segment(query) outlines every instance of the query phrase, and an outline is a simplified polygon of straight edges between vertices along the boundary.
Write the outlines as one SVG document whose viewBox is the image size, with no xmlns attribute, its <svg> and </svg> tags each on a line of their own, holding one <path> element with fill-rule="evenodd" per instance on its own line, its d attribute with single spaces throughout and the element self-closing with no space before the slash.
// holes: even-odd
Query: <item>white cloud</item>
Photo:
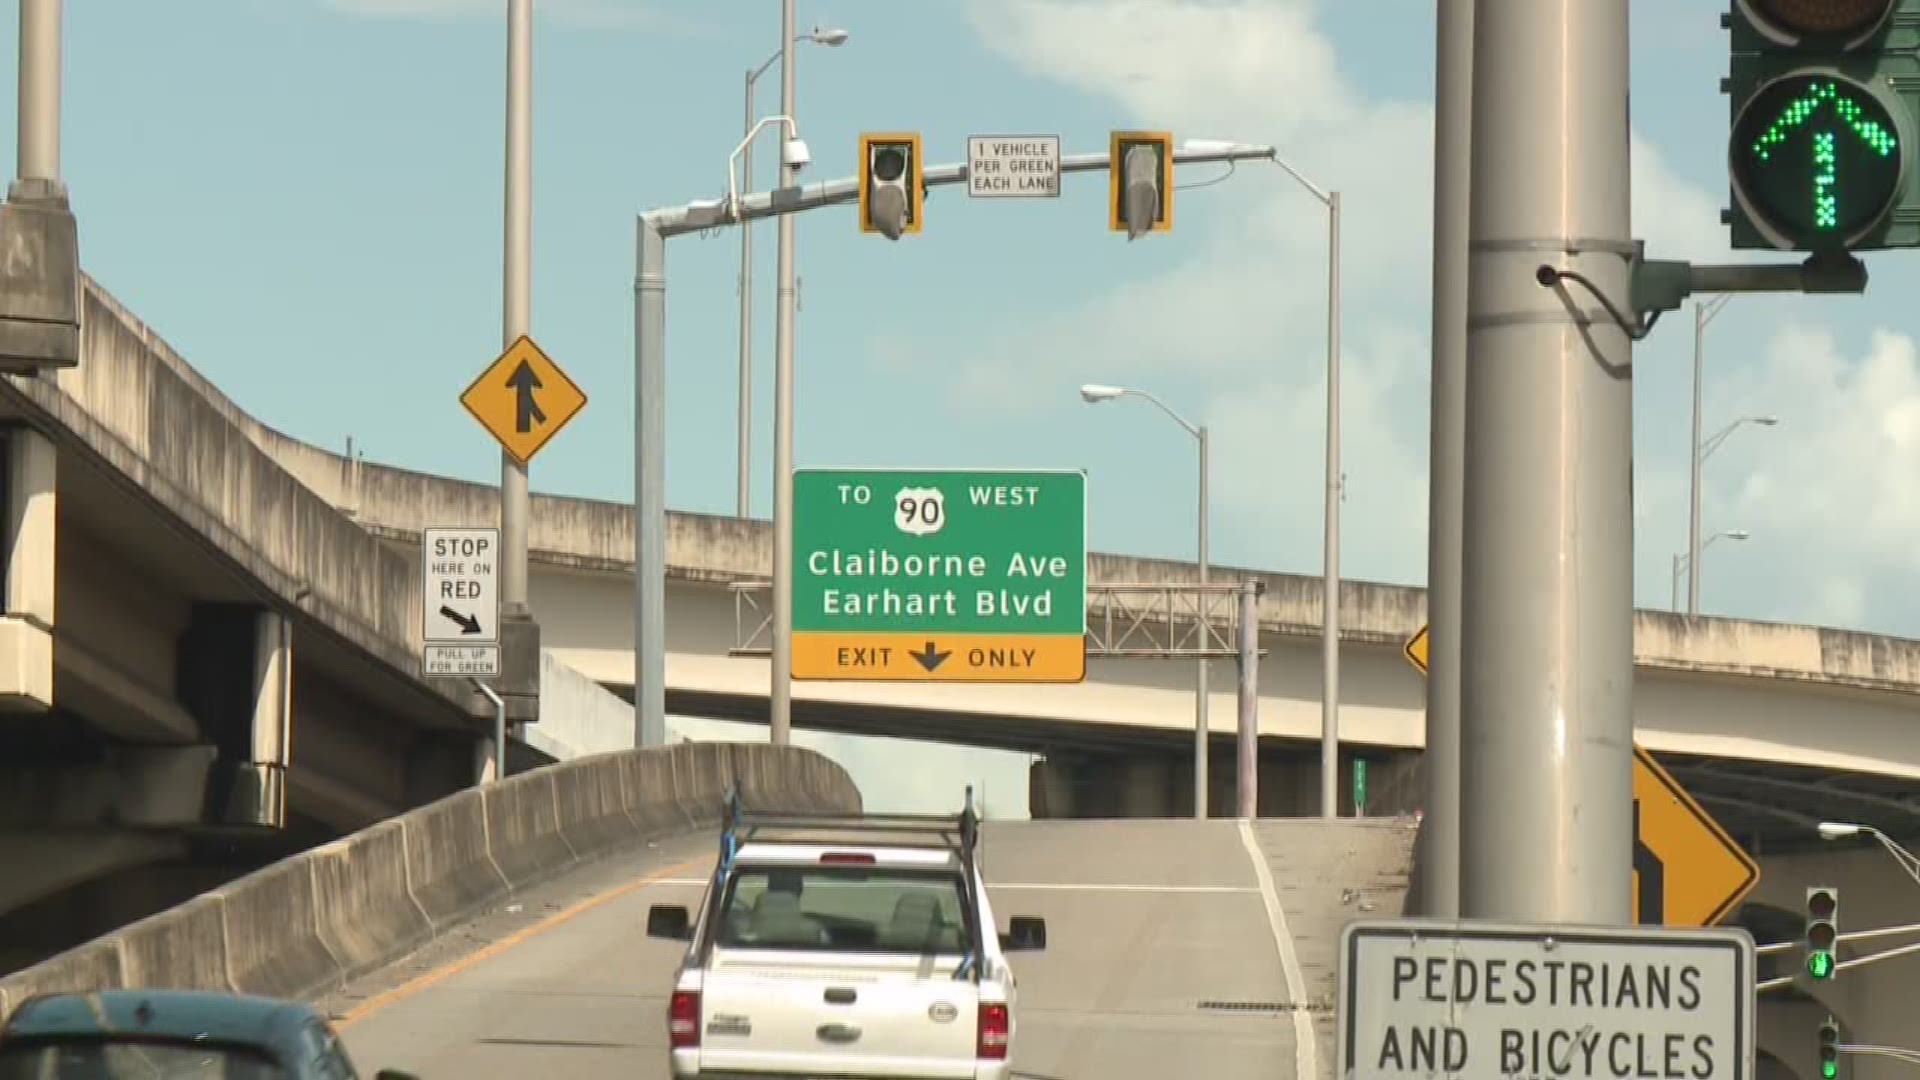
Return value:
<svg viewBox="0 0 1920 1080">
<path fill-rule="evenodd" d="M 1731 492 L 1707 484 L 1703 512 L 1716 528 L 1737 527 L 1752 531 L 1750 558 L 1704 561 L 1707 579 L 1739 580 L 1739 594 L 1762 606 L 1757 615 L 1920 635 L 1915 583 L 1920 581 L 1920 456 L 1920 352 L 1912 336 L 1874 329 L 1855 358 L 1826 330 L 1791 323 L 1777 335 L 1763 363 L 1710 387 L 1710 396 L 1726 403 L 1728 416 L 1778 414 L 1782 443 L 1730 442 L 1721 454 L 1739 453 L 1750 471 Z"/>
<path fill-rule="evenodd" d="M 640 28 L 662 31 L 691 31 L 698 24 L 656 10 L 657 5 L 649 0 L 541 0 L 535 6 L 535 16 L 569 26 L 592 29 L 617 29 Z M 322 0 L 328 7 L 357 16 L 428 20 L 475 19 L 504 20 L 505 10 L 500 0 Z"/>
</svg>

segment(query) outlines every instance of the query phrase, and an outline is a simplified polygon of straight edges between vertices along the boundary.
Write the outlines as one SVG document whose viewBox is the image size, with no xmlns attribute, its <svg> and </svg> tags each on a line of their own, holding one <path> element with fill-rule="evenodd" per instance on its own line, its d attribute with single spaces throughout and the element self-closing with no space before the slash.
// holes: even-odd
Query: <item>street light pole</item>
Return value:
<svg viewBox="0 0 1920 1080">
<path fill-rule="evenodd" d="M 1209 763 L 1210 726 L 1209 709 L 1210 685 L 1208 658 L 1203 654 L 1197 661 L 1196 686 L 1195 785 L 1194 814 L 1195 820 L 1205 820 L 1209 814 Z M 1209 512 L 1209 431 L 1205 424 L 1194 429 L 1198 444 L 1198 511 L 1197 564 L 1198 580 L 1203 585 L 1208 583 L 1210 574 L 1208 526 Z M 1196 606 L 1201 616 L 1196 625 L 1199 646 L 1204 650 L 1209 647 L 1213 635 L 1211 596 L 1204 591 L 1198 596 Z"/>
<path fill-rule="evenodd" d="M 752 271 L 753 223 L 747 222 L 741 225 L 741 251 L 739 275 L 739 357 L 737 477 L 736 517 L 747 518 L 750 514 L 752 423 Z M 784 47 L 745 74 L 743 137 L 749 140 L 743 149 L 742 166 L 743 184 L 750 189 L 753 172 L 751 139 L 756 127 L 754 88 L 758 78 L 774 63 L 787 55 Z M 816 30 L 798 39 L 804 42 L 837 47 L 844 44 L 849 36 L 845 29 Z"/>
<path fill-rule="evenodd" d="M 503 348 L 530 334 L 532 213 L 532 0 L 508 0 L 508 18 L 505 192 L 503 259 Z M 500 562 L 501 636 L 505 641 L 510 630 L 535 629 L 529 604 L 529 567 L 530 484 L 528 465 L 501 450 L 500 522 L 502 555 Z M 539 663 L 537 648 L 530 658 L 530 670 L 505 659 L 502 670 L 509 693 L 531 693 L 537 703 Z"/>
<path fill-rule="evenodd" d="M 1323 545 L 1324 549 L 1322 671 L 1323 677 L 1321 779 L 1321 817 L 1338 817 L 1338 773 L 1340 669 L 1339 637 L 1340 633 L 1340 505 L 1343 493 L 1340 447 L 1340 233 L 1341 199 L 1338 190 L 1327 194 L 1329 274 L 1327 324 L 1327 357 L 1326 484 Z"/>
<path fill-rule="evenodd" d="M 1124 397 L 1137 397 L 1154 405 L 1196 439 L 1198 444 L 1197 525 L 1197 580 L 1204 585 L 1209 581 L 1209 432 L 1205 425 L 1192 423 L 1156 396 L 1146 391 L 1088 383 L 1080 389 L 1081 398 L 1091 405 Z M 1208 817 L 1210 719 L 1208 712 L 1210 684 L 1208 659 L 1203 655 L 1198 658 L 1196 677 L 1194 755 L 1194 818 L 1202 821 Z M 1196 639 L 1201 650 L 1208 649 L 1212 640 L 1212 595 L 1202 589 L 1196 596 Z"/>
<path fill-rule="evenodd" d="M 737 403 L 737 483 L 736 516 L 743 519 L 750 514 L 750 485 L 752 433 L 752 274 L 753 228 L 751 223 L 743 223 L 740 229 L 739 312 L 739 363 Z M 753 174 L 751 137 L 756 122 L 753 89 L 758 74 L 766 69 L 764 63 L 759 70 L 749 70 L 745 77 L 743 138 L 749 138 L 743 154 L 744 186 L 750 189 Z"/>
<path fill-rule="evenodd" d="M 1723 294 L 1706 301 L 1696 301 L 1693 358 L 1693 382 L 1689 501 L 1689 569 L 1688 614 L 1697 614 L 1699 594 L 1697 579 L 1698 554 L 1701 546 L 1700 529 L 1701 503 L 1702 437 L 1704 348 L 1704 329 L 1731 298 L 1733 294 Z"/>
<path fill-rule="evenodd" d="M 1673 609 L 1678 612 L 1678 595 L 1681 570 L 1685 568 L 1690 585 L 1697 583 L 1699 576 L 1699 560 L 1715 541 L 1722 538 L 1738 541 L 1744 541 L 1750 538 L 1750 531 L 1743 529 L 1735 529 L 1715 533 L 1700 544 L 1697 553 L 1678 553 L 1674 556 L 1673 573 Z M 1698 615 L 1697 604 L 1689 608 L 1689 615 Z"/>
<path fill-rule="evenodd" d="M 793 516 L 793 409 L 795 284 L 794 217 L 783 213 L 777 221 L 777 292 L 774 442 L 774 540 L 772 584 L 773 598 L 769 703 L 770 742 L 782 746 L 790 741 L 792 652 L 791 632 L 793 599 L 792 564 Z M 796 0 L 782 0 L 782 80 L 781 115 L 795 118 L 795 82 L 794 59 Z M 781 157 L 781 187 L 797 184 L 798 168 L 790 163 L 784 148 Z"/>
<path fill-rule="evenodd" d="M 1327 398 L 1323 555 L 1322 704 L 1323 735 L 1321 753 L 1321 817 L 1338 817 L 1339 675 L 1340 594 L 1339 563 L 1340 535 L 1340 503 L 1343 492 L 1340 451 L 1340 269 L 1341 193 L 1322 189 L 1276 155 L 1273 162 L 1328 209 L 1328 263 L 1326 357 Z"/>
</svg>

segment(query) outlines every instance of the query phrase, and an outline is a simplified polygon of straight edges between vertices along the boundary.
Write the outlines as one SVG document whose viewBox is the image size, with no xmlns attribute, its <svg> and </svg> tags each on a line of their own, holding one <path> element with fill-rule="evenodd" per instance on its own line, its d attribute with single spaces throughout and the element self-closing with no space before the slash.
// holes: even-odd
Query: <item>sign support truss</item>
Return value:
<svg viewBox="0 0 1920 1080">
<path fill-rule="evenodd" d="M 1110 659 L 1241 659 L 1242 595 L 1251 589 L 1258 594 L 1261 582 L 1111 583 L 1087 586 L 1087 657 Z M 733 582 L 735 629 L 731 657 L 770 657 L 773 617 L 770 581 Z M 1255 656 L 1267 651 L 1256 648 Z"/>
</svg>

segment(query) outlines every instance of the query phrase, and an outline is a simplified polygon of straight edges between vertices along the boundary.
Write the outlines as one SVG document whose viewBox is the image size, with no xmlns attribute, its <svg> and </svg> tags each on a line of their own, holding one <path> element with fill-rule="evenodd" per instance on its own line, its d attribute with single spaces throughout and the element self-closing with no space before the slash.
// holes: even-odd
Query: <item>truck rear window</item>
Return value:
<svg viewBox="0 0 1920 1080">
<path fill-rule="evenodd" d="M 968 949 L 960 876 L 947 872 L 855 866 L 742 867 L 736 869 L 728 885 L 714 940 L 721 947 L 768 949 L 825 949 L 862 952 L 960 955 Z"/>
</svg>

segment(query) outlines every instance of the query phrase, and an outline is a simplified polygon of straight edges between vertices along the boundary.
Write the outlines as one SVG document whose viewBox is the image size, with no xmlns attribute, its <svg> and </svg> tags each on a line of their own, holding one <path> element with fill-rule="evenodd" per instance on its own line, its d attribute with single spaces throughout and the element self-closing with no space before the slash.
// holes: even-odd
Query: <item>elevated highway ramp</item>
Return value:
<svg viewBox="0 0 1920 1080">
<path fill-rule="evenodd" d="M 1019 1076 L 1065 1080 L 1194 1077 L 1222 1080 L 1330 1075 L 1337 932 L 1352 917 L 1401 914 L 1416 831 L 1409 821 L 1057 821 L 988 824 L 982 861 L 997 915 L 1038 914 L 1049 922 L 1048 950 L 1012 955 L 1023 993 L 1014 1066 Z M 519 911 L 494 911 L 405 963 L 366 977 L 329 998 L 353 1058 L 365 1068 L 399 1067 L 424 1078 L 521 1079 L 531 1076 L 619 1076 L 637 1080 L 665 1080 L 665 1002 L 682 945 L 644 937 L 645 913 L 651 903 L 694 903 L 712 866 L 713 833 L 675 836 L 625 860 L 567 874 L 525 898 Z"/>
</svg>

